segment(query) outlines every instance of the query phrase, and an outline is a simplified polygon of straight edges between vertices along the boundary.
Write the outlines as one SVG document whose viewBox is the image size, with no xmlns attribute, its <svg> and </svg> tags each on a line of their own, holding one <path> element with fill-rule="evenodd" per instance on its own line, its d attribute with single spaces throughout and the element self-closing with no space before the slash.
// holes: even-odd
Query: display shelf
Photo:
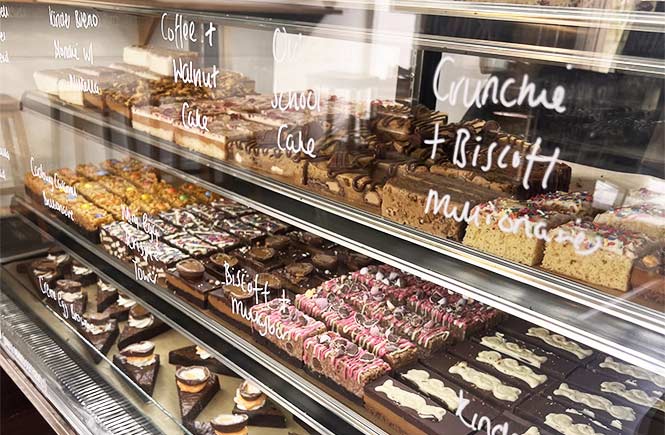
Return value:
<svg viewBox="0 0 665 435">
<path fill-rule="evenodd" d="M 303 370 L 287 365 L 253 342 L 250 335 L 229 324 L 213 319 L 175 295 L 156 285 L 136 281 L 133 270 L 105 251 L 39 209 L 37 204 L 16 198 L 12 207 L 37 231 L 60 242 L 67 252 L 92 269 L 105 280 L 122 289 L 157 316 L 190 340 L 210 350 L 212 354 L 239 375 L 254 382 L 273 400 L 318 432 L 324 434 L 344 433 L 349 435 L 358 433 L 387 434 L 377 423 L 363 415 L 364 409 L 358 404 L 314 381 Z"/>
<path fill-rule="evenodd" d="M 1 280 L 3 291 L 0 295 L 0 312 L 2 319 L 2 332 L 0 347 L 23 372 L 33 385 L 35 394 L 39 394 L 57 410 L 67 424 L 78 434 L 117 433 L 140 435 L 165 433 L 184 430 L 149 399 L 141 405 L 143 409 L 139 409 L 137 403 L 129 399 L 126 391 L 119 390 L 80 356 L 71 346 L 79 340 L 74 339 L 72 332 L 54 317 L 48 321 L 35 314 L 36 310 L 49 311 L 33 298 L 27 303 L 24 296 L 29 296 L 29 291 L 24 287 L 3 267 Z"/>
<path fill-rule="evenodd" d="M 373 214 L 362 211 L 220 161 L 214 160 L 170 143 L 147 135 L 90 111 L 73 107 L 37 93 L 27 93 L 23 100 L 24 108 L 42 114 L 89 135 L 111 148 L 127 152 L 163 170 L 216 191 L 266 213 L 377 259 L 439 284 L 628 361 L 652 370 L 665 367 L 665 351 L 654 348 L 653 343 L 665 343 L 665 313 L 538 269 L 523 266 L 475 251 L 455 242 L 434 237 L 394 223 Z M 630 341 L 625 334 L 627 330 L 635 332 Z"/>
<path fill-rule="evenodd" d="M 111 2 L 95 0 L 81 0 L 75 4 L 98 8 L 111 8 L 116 9 L 121 5 L 140 9 L 175 8 L 187 11 L 201 11 L 221 14 L 236 13 L 270 12 L 275 13 L 296 13 L 300 15 L 332 13 L 336 9 L 357 9 L 377 11 L 395 11 L 405 13 L 441 16 L 452 16 L 479 19 L 550 25 L 557 25 L 596 28 L 614 28 L 663 33 L 665 29 L 663 22 L 663 13 L 659 12 L 591 7 L 552 7 L 536 5 L 523 5 L 513 4 L 508 0 L 501 3 L 491 3 L 479 1 L 441 0 L 393 0 L 386 2 L 379 2 L 371 0 L 337 0 L 332 2 L 295 0 L 283 1 L 254 0 L 241 2 L 218 2 L 211 0 L 200 0 L 191 2 L 143 0 L 139 1 Z M 50 3 L 70 4 L 72 2 L 63 0 Z"/>
</svg>

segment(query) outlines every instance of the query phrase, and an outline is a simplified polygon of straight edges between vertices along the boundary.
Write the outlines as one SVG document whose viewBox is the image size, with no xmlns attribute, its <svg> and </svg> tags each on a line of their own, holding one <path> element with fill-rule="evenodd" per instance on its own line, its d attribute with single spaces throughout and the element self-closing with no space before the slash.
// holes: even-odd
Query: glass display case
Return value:
<svg viewBox="0 0 665 435">
<path fill-rule="evenodd" d="M 0 3 L 0 128 L 1 229 L 0 362 L 28 390 L 45 415 L 76 433 L 299 434 L 660 434 L 665 428 L 665 9 L 662 1 L 398 1 L 81 1 Z"/>
</svg>

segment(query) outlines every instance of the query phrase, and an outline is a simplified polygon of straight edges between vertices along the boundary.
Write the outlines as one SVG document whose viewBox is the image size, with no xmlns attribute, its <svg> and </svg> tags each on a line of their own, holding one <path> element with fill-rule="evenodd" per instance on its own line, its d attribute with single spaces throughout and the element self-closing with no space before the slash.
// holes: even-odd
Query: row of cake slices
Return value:
<svg viewBox="0 0 665 435">
<path fill-rule="evenodd" d="M 537 196 L 526 201 L 500 199 L 481 204 L 472 210 L 471 214 L 477 216 L 476 220 L 468 226 L 463 240 L 463 244 L 530 266 L 540 265 L 545 269 L 589 283 L 622 291 L 633 289 L 648 291 L 648 298 L 659 303 L 665 301 L 662 248 L 665 241 L 665 208 L 660 202 L 663 196 L 641 189 L 628 201 L 626 206 L 602 212 L 593 208 L 593 197 L 585 192 L 556 192 Z"/>
<path fill-rule="evenodd" d="M 160 355 L 155 353 L 155 345 L 153 341 L 170 330 L 168 326 L 125 294 L 99 279 L 93 271 L 72 260 L 68 255 L 53 249 L 47 257 L 37 259 L 24 266 L 26 271 L 35 285 L 37 295 L 45 284 L 53 287 L 58 298 L 68 303 L 71 311 L 80 314 L 86 322 L 77 324 L 70 314 L 68 318 L 95 350 L 89 349 L 93 360 L 98 363 L 116 342 L 119 350 L 112 358 L 114 364 L 148 395 L 153 395 L 160 366 Z M 169 363 L 177 366 L 175 382 L 178 392 L 182 422 L 195 433 L 207 434 L 208 426 L 218 426 L 221 433 L 235 433 L 246 426 L 287 427 L 284 413 L 271 402 L 262 391 L 249 381 L 244 382 L 237 387 L 234 399 L 235 405 L 230 414 L 223 414 L 209 422 L 196 422 L 196 418 L 221 388 L 217 374 L 239 377 L 199 345 L 191 345 L 169 351 Z M 94 292 L 95 305 L 89 304 L 88 292 Z M 48 302 L 58 313 L 61 308 L 52 302 Z M 238 426 L 236 430 L 230 430 L 226 425 Z M 120 323 L 126 323 L 121 331 Z"/>
</svg>

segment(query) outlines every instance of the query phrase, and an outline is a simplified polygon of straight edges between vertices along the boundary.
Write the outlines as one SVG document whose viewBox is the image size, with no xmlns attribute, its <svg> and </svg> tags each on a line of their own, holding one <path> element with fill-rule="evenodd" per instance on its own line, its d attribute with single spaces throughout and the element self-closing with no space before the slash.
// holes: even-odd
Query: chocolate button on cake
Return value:
<svg viewBox="0 0 665 435">
<path fill-rule="evenodd" d="M 222 284 L 220 280 L 207 273 L 204 265 L 201 261 L 193 259 L 186 259 L 177 263 L 175 269 L 168 270 L 166 274 L 167 285 L 169 289 L 173 290 L 176 294 L 201 308 L 206 308 L 208 303 L 208 294 L 214 290 L 220 288 Z"/>
<path fill-rule="evenodd" d="M 240 270 L 238 259 L 232 255 L 224 253 L 218 253 L 210 256 L 209 260 L 205 263 L 206 270 L 212 275 L 225 282 L 227 272 L 233 276 Z"/>
<path fill-rule="evenodd" d="M 216 375 L 213 375 L 208 368 L 200 366 L 179 367 L 175 374 L 182 419 L 184 421 L 190 421 L 196 418 L 219 390 L 219 381 Z"/>
</svg>

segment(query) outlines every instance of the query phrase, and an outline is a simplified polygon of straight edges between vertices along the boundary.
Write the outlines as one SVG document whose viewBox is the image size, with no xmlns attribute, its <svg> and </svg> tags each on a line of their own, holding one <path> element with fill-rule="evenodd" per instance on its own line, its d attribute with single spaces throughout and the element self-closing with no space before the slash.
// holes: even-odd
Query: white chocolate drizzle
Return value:
<svg viewBox="0 0 665 435">
<path fill-rule="evenodd" d="M 498 333 L 494 336 L 486 336 L 481 338 L 481 344 L 489 348 L 507 355 L 538 368 L 540 368 L 543 363 L 547 361 L 547 357 L 543 356 L 537 355 L 532 351 L 512 342 L 508 341 Z"/>
<path fill-rule="evenodd" d="M 499 352 L 493 351 L 480 351 L 476 357 L 477 361 L 492 365 L 498 371 L 509 376 L 517 378 L 525 382 L 533 389 L 547 381 L 547 376 L 534 373 L 530 367 L 521 364 L 514 359 L 508 358 L 503 358 Z"/>
<path fill-rule="evenodd" d="M 441 380 L 429 377 L 431 376 L 427 371 L 415 369 L 411 369 L 401 376 L 414 383 L 420 391 L 437 398 L 441 400 L 445 403 L 449 410 L 454 411 L 458 408 L 459 402 L 457 394 L 453 389 L 446 387 Z"/>
<path fill-rule="evenodd" d="M 538 428 L 534 426 L 532 426 L 526 431 L 521 435 L 540 435 L 540 432 Z"/>
<path fill-rule="evenodd" d="M 422 418 L 429 418 L 441 421 L 446 413 L 446 409 L 436 406 L 428 405 L 423 397 L 417 394 L 406 391 L 398 387 L 394 386 L 392 380 L 387 380 L 381 385 L 374 387 L 376 391 L 384 393 L 390 400 L 396 403 L 400 406 L 412 409 Z"/>
<path fill-rule="evenodd" d="M 626 386 L 619 382 L 601 382 L 601 391 L 617 395 L 631 402 L 642 406 L 655 408 L 665 413 L 665 401 L 657 397 L 650 396 L 645 391 L 637 389 L 627 389 Z"/>
<path fill-rule="evenodd" d="M 638 379 L 649 381 L 661 388 L 665 388 L 665 377 L 633 365 L 619 362 L 610 357 L 606 357 L 604 361 L 599 364 L 600 367 L 609 369 L 621 374 Z"/>
<path fill-rule="evenodd" d="M 628 421 L 635 421 L 636 418 L 635 411 L 630 407 L 614 405 L 614 403 L 605 397 L 583 392 L 569 387 L 566 383 L 562 383 L 554 392 L 555 395 L 563 396 L 576 403 L 581 403 L 594 409 L 603 410 L 615 418 Z"/>
<path fill-rule="evenodd" d="M 499 379 L 491 375 L 479 371 L 473 368 L 469 367 L 467 363 L 463 361 L 456 364 L 449 369 L 449 373 L 457 374 L 461 376 L 465 381 L 470 383 L 480 389 L 487 391 L 491 391 L 494 396 L 498 399 L 514 402 L 518 399 L 521 393 L 520 389 L 503 384 Z"/>
<path fill-rule="evenodd" d="M 561 335 L 553 334 L 546 329 L 537 327 L 530 327 L 526 335 L 541 339 L 544 342 L 552 346 L 566 351 L 575 355 L 578 359 L 582 360 L 592 355 L 593 351 L 590 349 L 584 349 L 576 343 L 567 339 Z"/>
<path fill-rule="evenodd" d="M 557 431 L 565 435 L 600 435 L 590 425 L 584 424 L 575 424 L 573 419 L 569 415 L 554 413 L 546 415 L 545 424 L 551 427 Z"/>
</svg>

